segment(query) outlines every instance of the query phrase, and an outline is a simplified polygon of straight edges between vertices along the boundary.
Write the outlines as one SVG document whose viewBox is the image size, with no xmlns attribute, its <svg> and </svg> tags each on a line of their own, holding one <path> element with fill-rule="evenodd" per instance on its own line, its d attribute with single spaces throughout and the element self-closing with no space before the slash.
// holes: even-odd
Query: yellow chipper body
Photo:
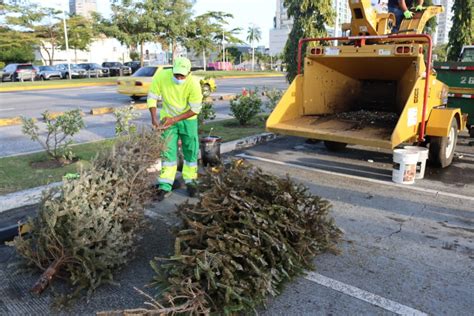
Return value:
<svg viewBox="0 0 474 316">
<path fill-rule="evenodd" d="M 430 68 L 428 76 L 424 59 L 431 59 L 431 38 L 421 34 L 427 20 L 444 10 L 439 6 L 428 7 L 420 13 L 416 13 L 412 20 L 403 20 L 398 34 L 390 35 L 395 19 L 392 13 L 377 14 L 370 5 L 370 0 L 349 0 L 352 16 L 351 24 L 342 27 L 351 31 L 351 36 L 338 38 L 339 46 L 321 46 L 322 39 L 304 39 L 299 43 L 313 42 L 317 45 L 309 45 L 304 60 L 304 74 L 298 74 L 266 122 L 267 130 L 277 133 L 327 141 L 326 143 L 357 144 L 391 149 L 403 143 L 428 142 L 431 138 L 434 142 L 446 144 L 444 152 L 434 153 L 438 145 L 434 145 L 429 156 L 444 167 L 446 163 L 440 156 L 450 154 L 447 143 L 455 141 L 458 130 L 465 124 L 460 109 L 445 108 L 448 88 L 436 78 L 436 74 Z M 383 121 L 377 125 L 377 116 L 387 116 L 387 112 L 392 114 L 392 122 Z M 360 117 L 360 113 L 368 115 L 368 121 Z M 357 114 L 351 119 L 351 113 Z"/>
</svg>

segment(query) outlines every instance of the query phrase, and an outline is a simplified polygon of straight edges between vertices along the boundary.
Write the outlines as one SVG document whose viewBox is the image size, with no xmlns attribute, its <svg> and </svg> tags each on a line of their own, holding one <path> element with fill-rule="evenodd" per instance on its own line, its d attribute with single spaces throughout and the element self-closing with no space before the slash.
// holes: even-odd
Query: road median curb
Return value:
<svg viewBox="0 0 474 316">
<path fill-rule="evenodd" d="M 93 115 L 100 115 L 112 113 L 114 112 L 114 108 L 112 107 L 100 107 L 96 108 L 92 108 L 90 111 L 90 114 Z"/>
<path fill-rule="evenodd" d="M 0 126 L 7 126 L 20 125 L 22 124 L 21 117 L 19 116 L 15 117 L 3 118 L 0 118 Z"/>
<path fill-rule="evenodd" d="M 66 84 L 51 85 L 45 86 L 36 86 L 14 87 L 0 87 L 0 93 L 3 92 L 14 92 L 21 91 L 40 90 L 44 90 L 63 89 L 80 87 L 101 86 L 109 86 L 116 85 L 116 83 L 114 82 L 97 82 L 95 83 L 88 83 Z"/>
</svg>

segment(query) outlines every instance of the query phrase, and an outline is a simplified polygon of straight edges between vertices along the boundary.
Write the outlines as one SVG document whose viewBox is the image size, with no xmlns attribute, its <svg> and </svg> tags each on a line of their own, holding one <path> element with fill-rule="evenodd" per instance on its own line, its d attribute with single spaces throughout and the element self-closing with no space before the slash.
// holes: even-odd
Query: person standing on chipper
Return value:
<svg viewBox="0 0 474 316">
<path fill-rule="evenodd" d="M 396 25 L 392 29 L 392 33 L 397 33 L 403 19 L 413 19 L 413 12 L 408 9 L 413 6 L 414 0 L 388 0 L 388 12 L 394 13 L 396 20 Z M 421 11 L 425 9 L 422 5 L 423 5 L 423 0 L 417 0 L 417 5 L 414 11 Z"/>
<path fill-rule="evenodd" d="M 188 194 L 192 197 L 196 195 L 197 191 L 198 151 L 199 151 L 198 124 L 197 115 L 201 112 L 202 102 L 202 95 L 200 83 L 190 74 L 191 66 L 189 59 L 182 57 L 174 59 L 173 68 L 159 71 L 153 78 L 147 98 L 147 104 L 150 111 L 153 128 L 164 130 L 162 136 L 166 143 L 166 148 L 162 156 L 162 167 L 158 181 L 158 194 L 157 199 L 161 201 L 170 195 L 177 170 L 177 161 L 178 141 L 181 140 L 184 160 L 182 175 L 186 185 Z M 157 120 L 157 100 L 162 101 L 162 107 Z"/>
</svg>

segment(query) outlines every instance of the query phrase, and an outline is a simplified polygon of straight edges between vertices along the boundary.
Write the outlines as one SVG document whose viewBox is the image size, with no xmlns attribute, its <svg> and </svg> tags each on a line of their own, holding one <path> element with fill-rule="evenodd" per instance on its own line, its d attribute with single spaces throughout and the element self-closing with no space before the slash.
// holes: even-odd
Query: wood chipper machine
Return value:
<svg viewBox="0 0 474 316">
<path fill-rule="evenodd" d="M 391 34 L 392 27 L 395 23 L 395 16 L 391 13 L 377 13 L 372 7 L 369 0 L 349 0 L 352 17 L 351 23 L 342 27 L 350 32 L 350 36 L 302 39 L 299 43 L 298 60 L 298 74 L 267 120 L 266 126 L 268 131 L 312 139 L 323 140 L 329 150 L 340 150 L 348 144 L 353 144 L 392 149 L 404 143 L 429 146 L 431 162 L 442 167 L 448 166 L 452 161 L 456 144 L 458 131 L 465 127 L 466 117 L 462 116 L 460 109 L 446 107 L 448 88 L 436 78 L 436 74 L 431 66 L 432 42 L 430 36 L 422 33 L 427 20 L 444 11 L 442 6 L 431 6 L 420 12 L 416 12 L 412 20 L 403 20 L 397 34 Z M 304 43 L 309 43 L 304 60 L 302 60 L 302 48 Z M 327 46 L 336 40 L 339 44 Z M 305 74 L 301 72 L 303 62 Z"/>
</svg>

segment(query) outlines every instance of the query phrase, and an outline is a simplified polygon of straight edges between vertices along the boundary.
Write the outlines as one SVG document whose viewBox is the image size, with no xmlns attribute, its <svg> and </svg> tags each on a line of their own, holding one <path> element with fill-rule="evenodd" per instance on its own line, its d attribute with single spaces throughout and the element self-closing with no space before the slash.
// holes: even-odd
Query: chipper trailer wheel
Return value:
<svg viewBox="0 0 474 316">
<path fill-rule="evenodd" d="M 341 151 L 342 151 L 346 148 L 347 144 L 347 143 L 338 142 L 330 141 L 324 141 L 324 144 L 328 150 L 336 152 Z"/>
<path fill-rule="evenodd" d="M 440 137 L 434 136 L 430 137 L 429 148 L 429 159 L 432 164 L 439 167 L 444 168 L 450 165 L 453 159 L 456 145 L 457 141 L 458 129 L 457 119 L 453 118 L 451 124 L 448 136 L 446 137 Z"/>
</svg>

